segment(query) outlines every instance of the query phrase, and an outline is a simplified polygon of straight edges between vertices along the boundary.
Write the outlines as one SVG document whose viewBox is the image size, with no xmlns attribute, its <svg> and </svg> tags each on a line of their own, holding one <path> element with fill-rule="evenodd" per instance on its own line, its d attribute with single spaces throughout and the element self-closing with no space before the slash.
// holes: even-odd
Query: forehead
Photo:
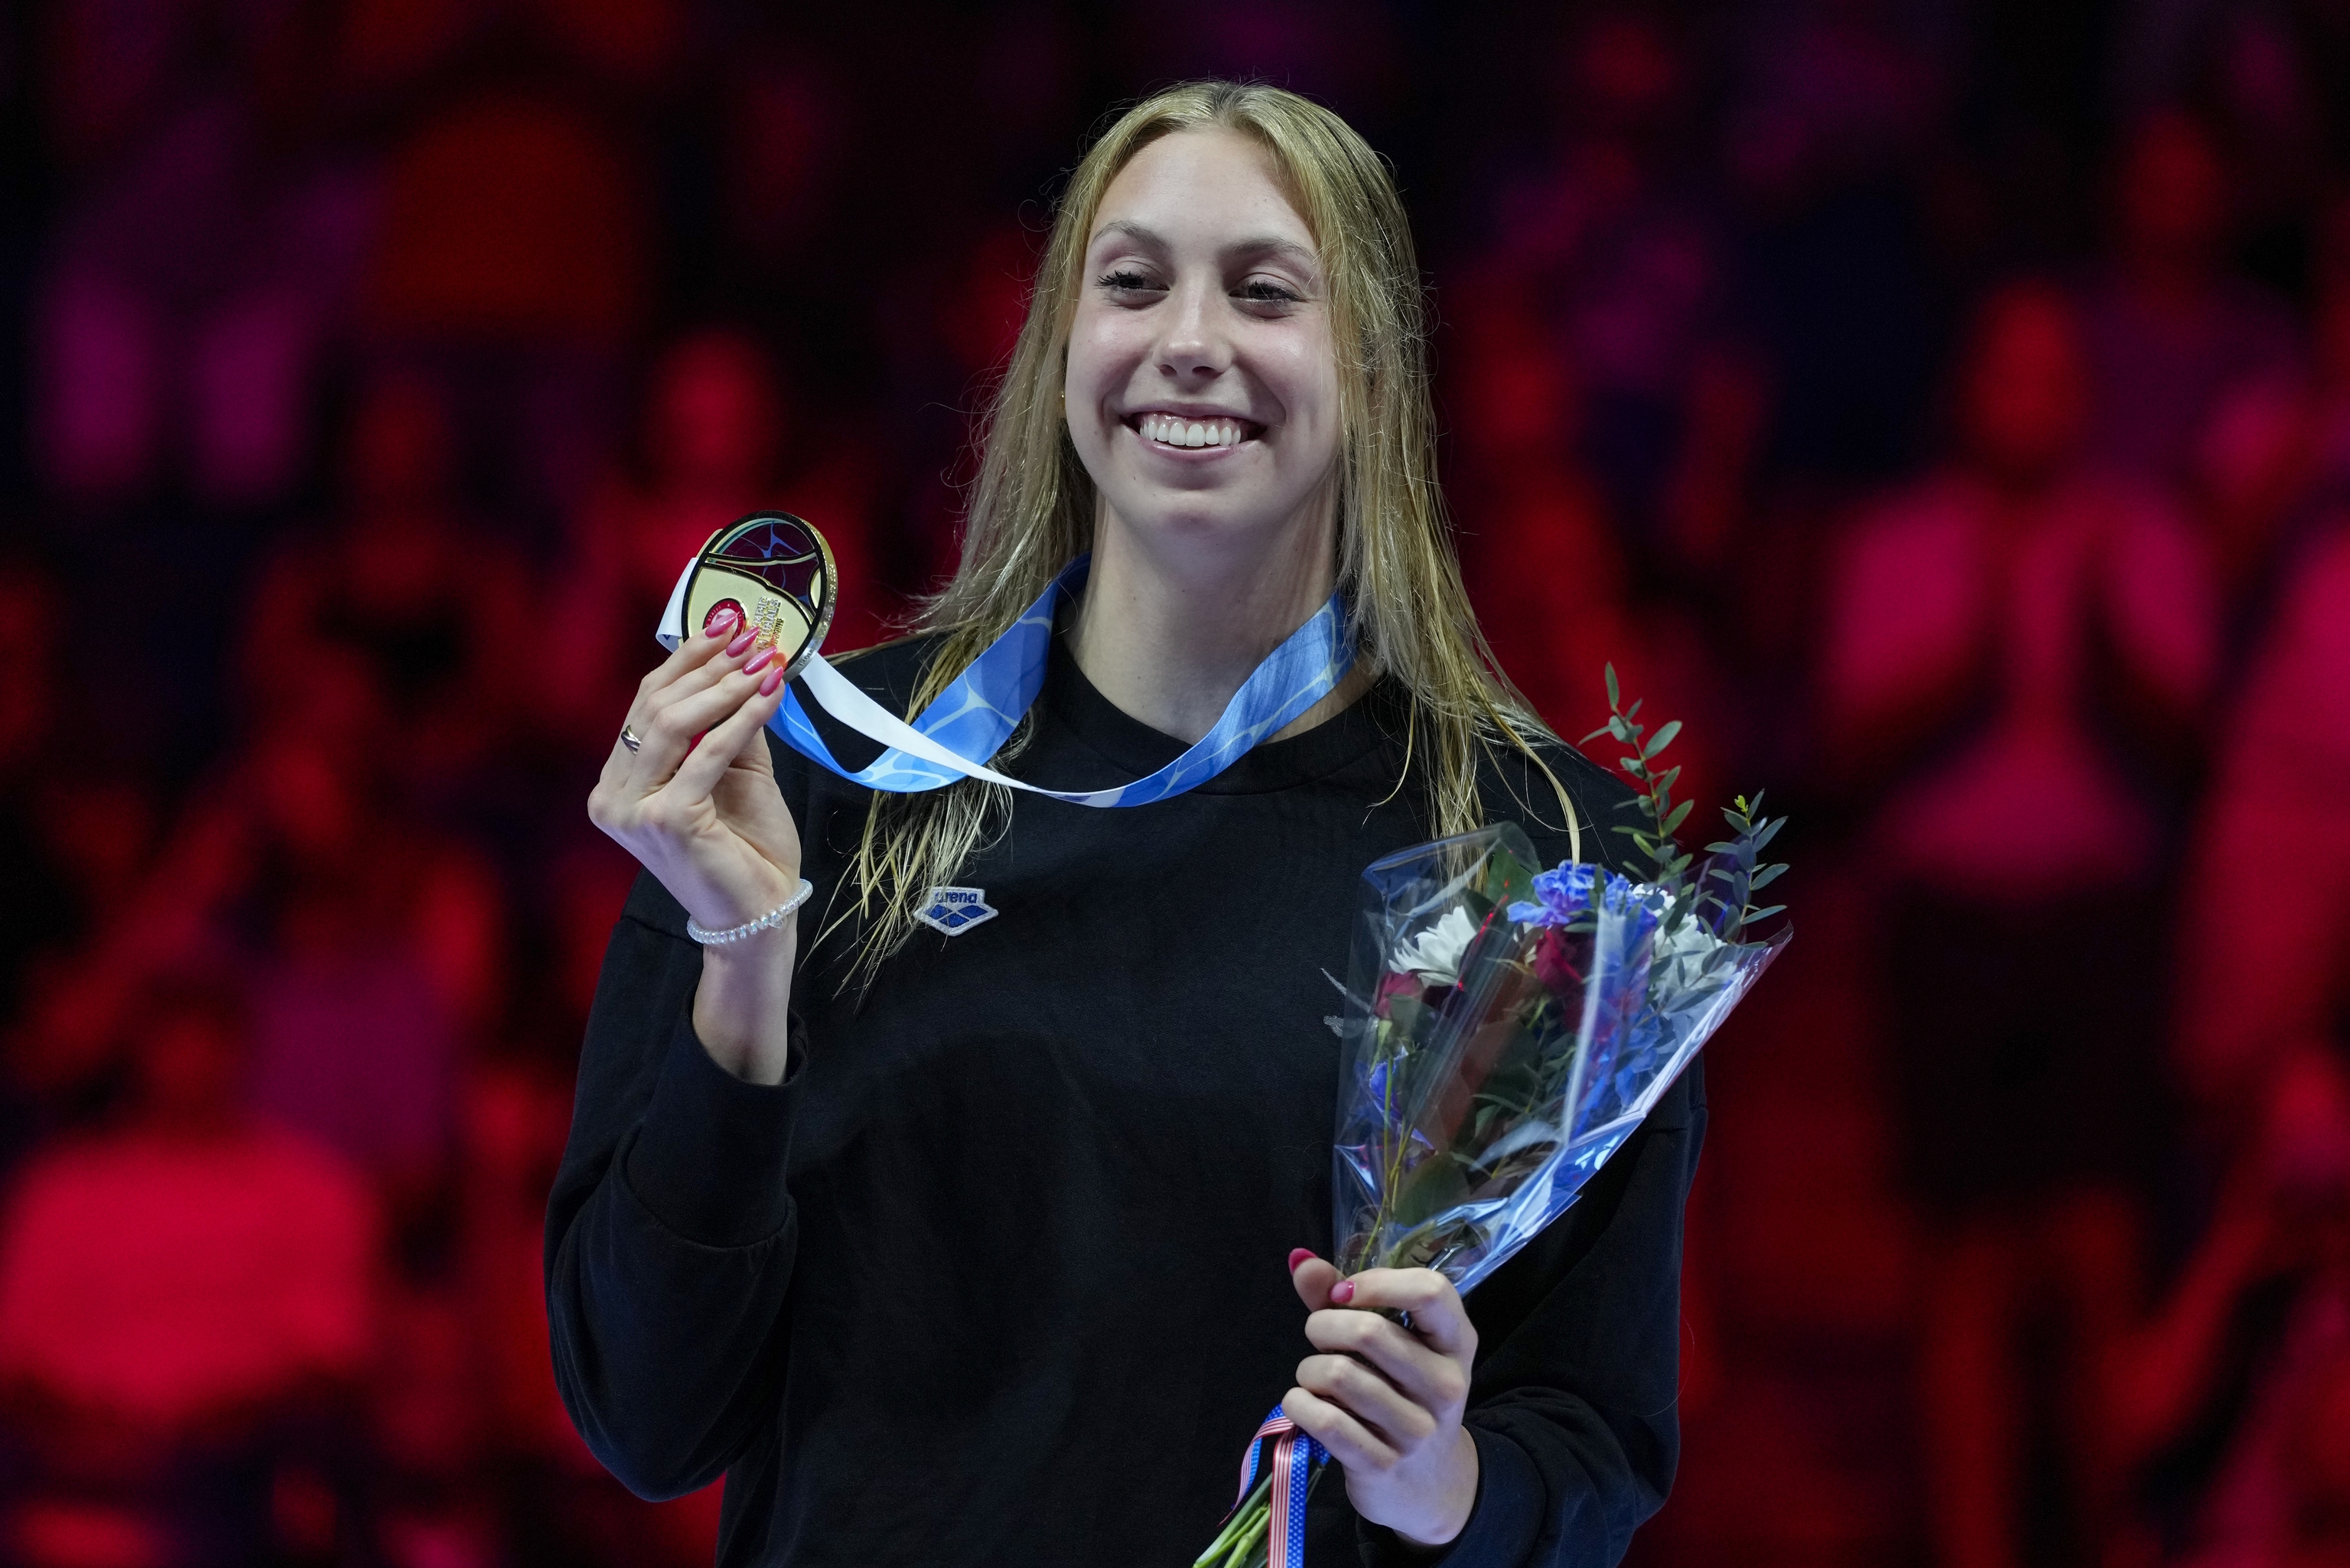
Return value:
<svg viewBox="0 0 2350 1568">
<path fill-rule="evenodd" d="M 1235 130 L 1214 127 L 1170 133 L 1146 146 L 1131 159 L 1106 189 L 1094 226 L 1093 242 L 1126 224 L 1138 224 L 1175 243 L 1205 241 L 1212 245 L 1245 236 L 1282 240 L 1312 253 L 1315 247 L 1314 233 L 1295 206 L 1270 151 L 1253 139 Z"/>
</svg>

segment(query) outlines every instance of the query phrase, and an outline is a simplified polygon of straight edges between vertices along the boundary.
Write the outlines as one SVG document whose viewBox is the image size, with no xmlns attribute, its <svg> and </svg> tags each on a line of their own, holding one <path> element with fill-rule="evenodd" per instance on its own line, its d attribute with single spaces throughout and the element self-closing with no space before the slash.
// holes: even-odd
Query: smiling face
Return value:
<svg viewBox="0 0 2350 1568">
<path fill-rule="evenodd" d="M 1326 538 L 1333 524 L 1328 484 L 1339 450 L 1339 391 L 1325 278 L 1311 232 L 1281 187 L 1269 154 L 1246 135 L 1215 129 L 1170 133 L 1142 149 L 1106 190 L 1087 247 L 1066 365 L 1066 414 L 1071 438 L 1103 501 L 1102 527 L 1128 530 L 1145 550 L 1262 548 L 1273 535 Z"/>
</svg>

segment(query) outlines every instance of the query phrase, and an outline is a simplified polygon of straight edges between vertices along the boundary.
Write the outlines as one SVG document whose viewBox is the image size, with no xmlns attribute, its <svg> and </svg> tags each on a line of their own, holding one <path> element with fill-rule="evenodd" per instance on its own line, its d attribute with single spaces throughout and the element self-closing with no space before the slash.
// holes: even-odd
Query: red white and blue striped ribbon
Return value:
<svg viewBox="0 0 2350 1568">
<path fill-rule="evenodd" d="M 1303 1568 L 1305 1507 L 1309 1486 L 1314 1473 L 1329 1456 L 1320 1443 L 1302 1432 L 1277 1405 L 1254 1434 L 1244 1456 L 1235 1506 L 1245 1501 L 1256 1483 L 1262 1465 L 1269 1463 L 1271 1481 L 1266 1568 Z"/>
</svg>

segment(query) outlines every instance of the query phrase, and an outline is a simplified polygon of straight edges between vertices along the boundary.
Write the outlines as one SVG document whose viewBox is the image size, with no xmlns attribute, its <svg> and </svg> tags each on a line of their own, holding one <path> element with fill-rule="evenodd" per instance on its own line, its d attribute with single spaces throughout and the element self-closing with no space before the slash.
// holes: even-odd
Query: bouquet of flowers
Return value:
<svg viewBox="0 0 2350 1568">
<path fill-rule="evenodd" d="M 1791 937 L 1784 922 L 1764 936 L 1753 929 L 1783 907 L 1757 908 L 1751 898 L 1785 869 L 1760 859 L 1781 826 L 1742 797 L 1724 815 L 1731 833 L 1698 863 L 1674 839 L 1691 806 L 1670 798 L 1679 771 L 1653 765 L 1680 727 L 1676 721 L 1648 735 L 1636 703 L 1625 710 L 1609 668 L 1610 724 L 1596 732 L 1624 742 L 1641 823 L 1618 826 L 1654 869 L 1639 883 L 1575 860 L 1540 871 L 1523 831 L 1512 823 L 1397 853 L 1370 866 L 1342 1012 L 1328 1021 L 1344 1043 L 1334 1156 L 1336 1262 L 1348 1275 L 1371 1267 L 1433 1267 L 1465 1294 L 1572 1204 L 1592 1175 L 1625 1143 Z M 1194 1568 L 1294 1568 L 1302 1553 L 1305 1498 L 1326 1457 L 1275 1408 L 1243 1461 L 1240 1502 Z"/>
</svg>

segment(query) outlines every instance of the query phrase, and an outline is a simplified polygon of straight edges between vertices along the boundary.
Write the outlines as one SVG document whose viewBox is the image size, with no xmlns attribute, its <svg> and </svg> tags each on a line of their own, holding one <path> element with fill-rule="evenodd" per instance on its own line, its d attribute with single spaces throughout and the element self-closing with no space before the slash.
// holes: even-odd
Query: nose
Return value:
<svg viewBox="0 0 2350 1568">
<path fill-rule="evenodd" d="M 1186 280 L 1178 288 L 1163 318 L 1166 325 L 1157 350 L 1159 371 L 1179 382 L 1194 384 L 1211 380 L 1231 368 L 1233 348 L 1222 322 L 1221 293 L 1211 282 L 1197 278 Z"/>
</svg>

